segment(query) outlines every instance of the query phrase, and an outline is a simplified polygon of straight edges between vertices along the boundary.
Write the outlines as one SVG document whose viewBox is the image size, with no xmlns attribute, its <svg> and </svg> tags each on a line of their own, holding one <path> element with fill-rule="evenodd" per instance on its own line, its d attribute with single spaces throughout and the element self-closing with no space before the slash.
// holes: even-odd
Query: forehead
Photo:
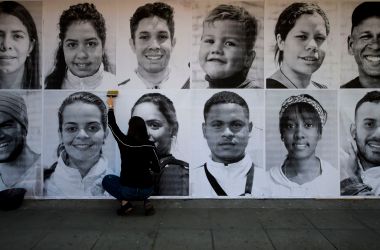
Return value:
<svg viewBox="0 0 380 250">
<path fill-rule="evenodd" d="M 203 26 L 203 35 L 217 35 L 225 37 L 236 37 L 238 38 L 245 37 L 244 27 L 243 24 L 237 21 L 231 20 L 215 20 L 217 21 L 209 22 L 205 22 Z"/>
<path fill-rule="evenodd" d="M 326 29 L 325 22 L 321 15 L 317 14 L 318 13 L 315 13 L 311 14 L 303 14 L 296 20 L 295 25 L 292 29 L 292 30 L 299 31 L 316 31 L 326 33 Z"/>
<path fill-rule="evenodd" d="M 298 109 L 294 108 L 290 108 L 285 111 L 284 115 L 283 115 L 285 120 L 292 121 L 298 121 L 311 120 L 315 121 L 318 119 L 319 121 L 319 119 L 318 115 L 314 112 L 303 110 L 302 112 Z"/>
<path fill-rule="evenodd" d="M 80 102 L 76 102 L 71 104 L 70 104 L 65 107 L 62 114 L 63 116 L 63 121 L 66 122 L 83 122 L 96 121 L 100 122 L 101 118 L 101 113 L 99 109 L 96 105 Z"/>
<path fill-rule="evenodd" d="M 166 32 L 170 33 L 167 21 L 157 16 L 151 16 L 153 17 L 149 17 L 141 19 L 138 24 L 136 31 L 136 33 L 145 32 Z"/>
<path fill-rule="evenodd" d="M 247 121 L 248 119 L 248 111 L 241 106 L 237 104 L 233 103 L 229 103 L 225 104 L 218 104 L 212 105 L 209 111 L 206 115 L 206 122 L 217 121 L 215 120 L 221 121 L 225 121 L 225 122 L 237 120 Z"/>
<path fill-rule="evenodd" d="M 95 38 L 99 39 L 99 37 L 95 29 L 91 23 L 87 22 L 80 21 L 78 22 L 74 22 L 68 27 L 65 35 L 65 39 L 84 39 Z"/>
<path fill-rule="evenodd" d="M 373 16 L 375 17 L 370 17 L 361 21 L 358 25 L 353 28 L 353 33 L 357 32 L 359 33 L 363 32 L 367 32 L 380 33 L 380 17 L 377 17 Z"/>
<path fill-rule="evenodd" d="M 141 103 L 135 106 L 132 116 L 137 116 L 142 117 L 145 121 L 148 120 L 154 120 L 152 119 L 161 120 L 166 120 L 162 113 L 161 113 L 156 105 L 150 102 L 143 102 L 145 103 Z"/>
<path fill-rule="evenodd" d="M 27 29 L 21 21 L 20 19 L 15 16 L 3 13 L 1 14 L 0 15 L 0 29 L 2 30 L 6 29 L 11 30 L 27 31 Z"/>
<path fill-rule="evenodd" d="M 369 119 L 373 119 L 380 120 L 380 103 L 370 102 L 364 102 L 357 110 L 356 115 L 356 119 L 358 120 Z"/>
</svg>

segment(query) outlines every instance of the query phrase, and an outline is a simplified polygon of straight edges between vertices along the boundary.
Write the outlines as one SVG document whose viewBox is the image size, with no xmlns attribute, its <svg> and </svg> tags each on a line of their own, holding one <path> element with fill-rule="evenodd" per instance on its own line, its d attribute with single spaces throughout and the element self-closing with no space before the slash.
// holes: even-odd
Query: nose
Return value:
<svg viewBox="0 0 380 250">
<path fill-rule="evenodd" d="M 1 40 L 0 49 L 2 51 L 4 51 L 12 49 L 10 38 L 9 36 L 5 34 L 6 35 L 1 36 Z"/>
<path fill-rule="evenodd" d="M 222 136 L 225 137 L 232 137 L 234 134 L 228 126 L 226 126 L 226 127 L 223 131 Z"/>
<path fill-rule="evenodd" d="M 214 42 L 214 43 L 211 48 L 211 53 L 214 54 L 223 54 L 222 43 L 220 42 L 216 42 L 218 41 Z"/>
<path fill-rule="evenodd" d="M 306 49 L 309 50 L 311 50 L 316 51 L 318 47 L 317 43 L 316 43 L 315 39 L 310 39 L 306 45 Z"/>
<path fill-rule="evenodd" d="M 76 55 L 79 58 L 86 58 L 88 57 L 88 53 L 86 47 L 82 45 L 81 44 L 78 48 L 78 51 Z"/>
<path fill-rule="evenodd" d="M 151 43 L 149 44 L 149 48 L 152 49 L 157 49 L 161 46 L 160 45 L 157 39 L 151 39 Z"/>
<path fill-rule="evenodd" d="M 369 48 L 376 49 L 380 49 L 380 36 L 376 36 L 372 38 L 369 45 L 371 47 Z"/>
<path fill-rule="evenodd" d="M 85 130 L 86 129 L 80 129 L 76 137 L 79 138 L 88 138 L 89 136 Z"/>
<path fill-rule="evenodd" d="M 295 131 L 294 136 L 296 139 L 301 139 L 305 137 L 304 130 L 305 129 L 301 126 L 297 126 Z"/>
<path fill-rule="evenodd" d="M 380 126 L 377 126 L 374 132 L 373 131 L 373 136 L 379 139 L 380 139 Z"/>
</svg>

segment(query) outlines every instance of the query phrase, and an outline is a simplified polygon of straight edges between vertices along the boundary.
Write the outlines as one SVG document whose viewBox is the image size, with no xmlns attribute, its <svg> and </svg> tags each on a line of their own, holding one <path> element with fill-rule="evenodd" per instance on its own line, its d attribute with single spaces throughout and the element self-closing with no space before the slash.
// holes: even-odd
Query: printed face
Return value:
<svg viewBox="0 0 380 250">
<path fill-rule="evenodd" d="M 145 123 L 146 123 L 147 131 L 151 141 L 153 141 L 158 151 L 158 154 L 161 155 L 169 154 L 170 153 L 172 137 L 172 130 L 167 120 L 159 110 L 155 104 L 149 102 L 145 102 L 137 105 L 133 111 L 132 116 L 138 116 L 144 119 Z"/>
<path fill-rule="evenodd" d="M 102 62 L 103 51 L 103 47 L 100 39 L 96 31 L 93 26 L 90 22 L 75 22 L 69 26 L 66 32 L 64 41 L 63 42 L 63 49 L 65 60 L 68 67 L 72 74 L 79 77 L 87 77 L 95 74 L 98 70 Z"/>
<path fill-rule="evenodd" d="M 288 157 L 294 159 L 307 159 L 314 156 L 317 144 L 321 137 L 318 131 L 318 124 L 315 122 L 313 122 L 313 116 L 311 113 L 307 113 L 301 114 L 297 112 L 292 112 L 289 116 L 287 121 L 283 130 L 283 138 L 284 144 L 288 152 Z"/>
<path fill-rule="evenodd" d="M 232 103 L 222 104 L 213 105 L 207 115 L 206 121 L 202 124 L 203 134 L 211 151 L 212 159 L 217 162 L 226 163 L 224 164 L 237 162 L 243 158 L 245 154 L 245 150 L 248 143 L 250 133 L 252 129 L 252 123 L 249 121 L 247 111 L 240 105 Z"/>
<path fill-rule="evenodd" d="M 130 44 L 132 49 L 136 55 L 138 64 L 138 71 L 143 74 L 156 73 L 164 71 L 167 67 L 169 62 L 172 50 L 175 44 L 175 39 L 171 40 L 171 36 L 166 20 L 162 19 L 157 16 L 141 19 L 135 33 L 135 40 L 130 39 Z"/>
<path fill-rule="evenodd" d="M 283 51 L 283 61 L 281 67 L 285 68 L 285 70 L 294 72 L 295 74 L 304 75 L 310 75 L 320 68 L 325 56 L 325 48 L 326 44 L 325 41 L 327 37 L 325 23 L 322 17 L 318 14 L 304 14 L 299 17 L 294 26 L 289 32 L 284 40 L 281 39 L 280 35 L 277 35 L 277 41 L 280 51 Z"/>
<path fill-rule="evenodd" d="M 70 159 L 80 162 L 83 161 L 91 161 L 91 160 L 99 157 L 102 146 L 107 135 L 105 132 L 101 122 L 101 112 L 96 105 L 79 102 L 75 102 L 66 106 L 63 112 L 63 118 L 62 131 L 60 134 L 61 140 Z"/>
<path fill-rule="evenodd" d="M 0 112 L 0 162 L 5 162 L 10 161 L 12 157 L 17 157 L 23 148 L 25 140 L 26 135 L 25 130 L 20 123 L 7 113 Z"/>
<path fill-rule="evenodd" d="M 199 61 L 201 66 L 207 75 L 208 75 L 213 79 L 223 79 L 231 76 L 245 69 L 250 67 L 255 56 L 254 51 L 247 51 L 246 46 L 246 36 L 241 24 L 235 21 L 229 20 L 225 20 L 221 21 L 216 21 L 212 23 L 208 22 L 203 25 L 203 33 L 201 38 L 201 42 L 199 54 Z"/>
<path fill-rule="evenodd" d="M 361 156 L 361 159 L 371 166 L 380 166 L 380 104 L 378 103 L 364 102 L 358 109 L 356 113 L 355 124 L 351 130 L 351 133 L 356 142 L 359 156 Z"/>
<path fill-rule="evenodd" d="M 349 53 L 354 56 L 356 61 L 358 65 L 360 75 L 364 75 L 372 77 L 380 77 L 380 17 L 372 17 L 367 19 L 366 19 L 353 29 L 352 35 L 350 36 L 348 41 L 349 49 Z"/>
<path fill-rule="evenodd" d="M 16 17 L 12 15 L 4 14 L 0 14 L 0 73 L 12 73 L 24 68 L 24 65 L 27 57 L 33 49 L 34 43 L 30 39 L 27 29 L 20 20 Z"/>
</svg>

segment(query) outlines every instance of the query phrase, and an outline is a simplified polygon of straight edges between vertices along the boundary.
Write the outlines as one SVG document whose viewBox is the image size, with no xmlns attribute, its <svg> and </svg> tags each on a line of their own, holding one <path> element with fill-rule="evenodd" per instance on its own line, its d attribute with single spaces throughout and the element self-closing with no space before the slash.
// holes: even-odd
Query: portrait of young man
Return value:
<svg viewBox="0 0 380 250">
<path fill-rule="evenodd" d="M 34 197 L 40 195 L 41 179 L 40 175 L 41 167 L 41 161 L 40 154 L 34 151 L 27 141 L 29 119 L 28 118 L 27 105 L 22 95 L 17 92 L 6 92 L 1 91 L 0 94 L 0 190 L 3 190 L 13 188 L 24 188 L 27 190 L 26 197 Z"/>
<path fill-rule="evenodd" d="M 380 6 L 380 2 L 363 2 L 354 9 L 351 19 L 352 24 L 351 29 L 351 34 L 348 36 L 347 41 L 348 51 L 351 56 L 353 56 L 356 62 L 358 70 L 358 76 L 341 86 L 341 88 L 380 88 L 380 11 L 379 13 Z"/>
<path fill-rule="evenodd" d="M 341 180 L 341 195 L 380 195 L 380 91 L 372 91 L 362 95 L 360 100 L 356 102 L 354 110 L 354 119 L 350 127 L 351 138 L 347 140 L 351 143 L 345 147 L 341 147 L 340 158 Z M 349 93 L 344 100 L 348 98 L 352 100 L 357 94 L 353 92 L 350 96 Z"/>
<path fill-rule="evenodd" d="M 170 4 L 159 2 L 148 3 L 137 8 L 130 19 L 130 35 L 129 42 L 130 48 L 137 62 L 136 68 L 128 75 L 126 80 L 121 80 L 118 87 L 132 89 L 172 89 L 189 88 L 189 73 L 185 72 L 175 65 L 170 63 L 172 55 L 177 43 L 176 33 L 179 30 L 175 28 L 175 14 L 177 15 L 175 10 Z M 188 70 L 188 62 L 184 61 L 183 63 Z M 130 63 L 124 60 L 121 64 Z M 133 8 L 129 4 L 126 8 Z M 179 36 L 181 40 L 185 37 Z M 179 50 L 186 50 L 184 47 Z"/>
<path fill-rule="evenodd" d="M 250 108 L 245 100 L 238 93 L 227 91 L 222 91 L 214 94 L 204 103 L 203 114 L 202 133 L 209 149 L 203 149 L 210 152 L 209 156 L 204 160 L 202 165 L 198 165 L 193 168 L 190 173 L 191 179 L 191 195 L 195 197 L 217 197 L 228 196 L 233 197 L 246 196 L 250 197 L 264 195 L 259 183 L 265 183 L 265 173 L 264 169 L 254 162 L 247 148 L 254 125 L 250 116 Z"/>
</svg>

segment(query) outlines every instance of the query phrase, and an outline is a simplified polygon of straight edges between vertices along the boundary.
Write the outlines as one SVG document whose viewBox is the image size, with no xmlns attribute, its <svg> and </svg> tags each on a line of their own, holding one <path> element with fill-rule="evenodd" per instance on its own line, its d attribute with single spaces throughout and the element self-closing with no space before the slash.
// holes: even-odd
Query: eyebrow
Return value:
<svg viewBox="0 0 380 250">
<path fill-rule="evenodd" d="M 10 119 L 0 122 L 0 126 L 7 123 L 15 123 L 16 121 L 12 119 Z"/>
<path fill-rule="evenodd" d="M 77 42 L 78 40 L 79 39 L 74 39 L 68 38 L 70 39 L 67 39 L 63 42 Z M 94 40 L 98 41 L 98 38 L 94 37 L 89 38 L 85 39 L 85 41 L 90 41 Z"/>
</svg>

